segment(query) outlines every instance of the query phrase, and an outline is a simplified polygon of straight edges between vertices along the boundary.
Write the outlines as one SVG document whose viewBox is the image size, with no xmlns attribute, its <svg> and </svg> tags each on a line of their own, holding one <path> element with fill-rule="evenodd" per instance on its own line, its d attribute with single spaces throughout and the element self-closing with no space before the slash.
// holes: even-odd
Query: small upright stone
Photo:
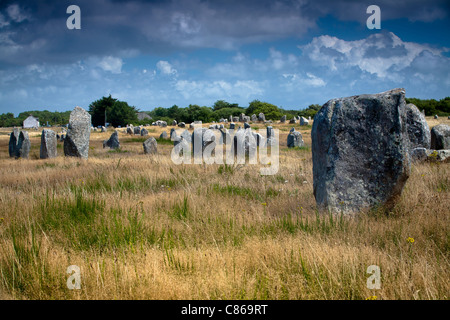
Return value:
<svg viewBox="0 0 450 320">
<path fill-rule="evenodd" d="M 246 122 L 244 124 L 244 129 L 248 129 L 252 127 Z"/>
<path fill-rule="evenodd" d="M 143 128 L 142 127 L 140 134 L 142 136 L 147 136 L 149 133 L 147 129 Z"/>
<path fill-rule="evenodd" d="M 450 126 L 445 124 L 440 124 L 432 128 L 431 133 L 431 149 L 437 150 L 450 149 Z"/>
<path fill-rule="evenodd" d="M 266 118 L 265 120 L 265 116 L 264 113 L 259 113 L 258 118 L 259 121 L 261 122 L 265 122 Z"/>
<path fill-rule="evenodd" d="M 166 131 L 163 131 L 160 135 L 160 137 L 158 138 L 163 139 L 168 139 L 168 135 Z"/>
<path fill-rule="evenodd" d="M 22 158 L 28 158 L 30 149 L 30 143 L 29 136 L 27 131 L 20 131 L 18 142 L 16 146 L 15 153 L 15 159 Z"/>
<path fill-rule="evenodd" d="M 232 130 L 236 129 L 235 128 L 235 124 L 236 123 L 232 122 L 231 121 L 229 129 Z"/>
<path fill-rule="evenodd" d="M 300 119 L 300 125 L 302 126 L 309 125 L 309 120 L 302 116 Z"/>
<path fill-rule="evenodd" d="M 286 115 L 283 115 L 280 120 L 281 123 L 285 123 L 286 121 Z"/>
<path fill-rule="evenodd" d="M 134 135 L 140 135 L 141 131 L 141 127 L 139 125 L 138 127 L 134 127 L 133 131 L 134 129 Z"/>
<path fill-rule="evenodd" d="M 178 121 L 174 120 L 173 119 L 172 126 L 177 126 L 177 122 Z"/>
<path fill-rule="evenodd" d="M 157 142 L 155 138 L 151 137 L 150 138 L 146 140 L 143 144 L 144 153 L 147 154 L 156 154 L 157 152 Z"/>
<path fill-rule="evenodd" d="M 437 114 L 436 116 L 435 114 L 434 119 L 438 119 L 439 118 Z"/>
<path fill-rule="evenodd" d="M 16 151 L 15 152 L 18 142 L 19 138 L 20 130 L 19 128 L 14 128 L 10 135 L 9 146 L 9 153 L 10 157 L 15 157 Z"/>
<path fill-rule="evenodd" d="M 303 141 L 301 133 L 292 128 L 287 138 L 287 144 L 288 148 L 301 147 L 304 145 L 304 141 Z"/>
<path fill-rule="evenodd" d="M 108 147 L 111 149 L 118 149 L 120 148 L 120 144 L 119 140 L 118 133 L 116 130 L 110 137 L 109 140 L 105 140 L 103 143 L 103 148 Z"/>
<path fill-rule="evenodd" d="M 51 130 L 45 128 L 42 132 L 41 136 L 40 157 L 41 159 L 54 158 L 57 156 L 57 136 L 55 132 Z"/>
<path fill-rule="evenodd" d="M 257 121 L 257 117 L 256 114 L 252 114 L 251 116 L 251 120 L 252 122 L 256 122 Z"/>
<path fill-rule="evenodd" d="M 89 144 L 90 133 L 91 119 L 91 115 L 86 111 L 84 109 L 77 106 L 71 113 L 69 121 L 69 124 L 66 136 L 64 140 L 64 152 L 65 156 L 69 156 L 80 157 L 86 159 L 88 158 Z"/>
</svg>

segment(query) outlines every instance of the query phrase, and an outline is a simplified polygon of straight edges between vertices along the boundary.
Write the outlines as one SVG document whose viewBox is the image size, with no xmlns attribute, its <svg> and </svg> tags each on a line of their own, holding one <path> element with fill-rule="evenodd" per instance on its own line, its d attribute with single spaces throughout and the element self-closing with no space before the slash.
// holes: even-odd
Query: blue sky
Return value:
<svg viewBox="0 0 450 320">
<path fill-rule="evenodd" d="M 115 0 L 45 1 L 0 1 L 0 113 L 36 110 L 67 111 L 78 105 L 86 109 L 91 102 L 109 94 L 144 111 L 176 104 L 181 107 L 196 104 L 209 106 L 221 99 L 246 107 L 254 99 L 266 101 L 288 109 L 303 109 L 314 103 L 323 104 L 331 98 L 367 93 L 375 93 L 399 87 L 405 88 L 407 97 L 440 99 L 450 95 L 450 6 L 448 1 L 388 1 L 366 2 L 362 1 L 304 0 L 280 1 L 226 0 L 121 1 Z M 81 30 L 70 30 L 66 28 L 67 8 L 72 3 L 81 8 Z M 369 30 L 366 26 L 367 6 L 377 4 L 381 10 L 381 30 Z"/>
</svg>

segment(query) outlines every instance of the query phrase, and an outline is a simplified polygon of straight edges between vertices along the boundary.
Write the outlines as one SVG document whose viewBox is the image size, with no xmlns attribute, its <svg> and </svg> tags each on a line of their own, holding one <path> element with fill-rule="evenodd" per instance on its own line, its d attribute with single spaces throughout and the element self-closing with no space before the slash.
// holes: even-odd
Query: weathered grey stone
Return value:
<svg viewBox="0 0 450 320">
<path fill-rule="evenodd" d="M 29 136 L 27 131 L 21 131 L 19 135 L 19 139 L 16 147 L 16 151 L 15 158 L 28 158 L 31 144 L 30 143 Z"/>
<path fill-rule="evenodd" d="M 436 116 L 435 114 L 434 119 L 438 119 L 439 118 L 437 114 Z"/>
<path fill-rule="evenodd" d="M 285 123 L 286 121 L 286 115 L 283 115 L 280 120 L 281 123 Z"/>
<path fill-rule="evenodd" d="M 40 157 L 41 159 L 54 158 L 57 156 L 57 136 L 56 134 L 53 130 L 45 129 L 42 132 L 41 136 Z"/>
<path fill-rule="evenodd" d="M 266 131 L 266 145 L 271 146 L 276 144 L 277 143 L 276 139 L 274 135 L 273 127 L 271 126 L 267 126 Z"/>
<path fill-rule="evenodd" d="M 206 147 L 212 144 L 215 146 L 216 141 L 215 143 L 216 138 L 213 131 L 209 129 L 205 128 L 195 128 L 193 134 L 192 132 L 191 140 L 192 148 L 194 156 L 197 156 L 202 155 L 205 150 Z M 199 143 L 198 145 L 196 144 Z"/>
<path fill-rule="evenodd" d="M 65 134 L 62 134 L 60 138 L 60 142 L 64 142 L 65 138 Z"/>
<path fill-rule="evenodd" d="M 174 141 L 177 137 L 177 133 L 175 129 L 176 128 L 172 128 L 170 131 L 170 137 L 171 141 Z"/>
<path fill-rule="evenodd" d="M 103 125 L 101 128 L 101 132 L 106 132 L 106 129 Z"/>
<path fill-rule="evenodd" d="M 420 162 L 426 161 L 428 156 L 429 150 L 428 150 L 425 148 L 421 147 L 417 147 L 409 151 L 411 160 L 411 162 L 415 163 Z"/>
<path fill-rule="evenodd" d="M 396 89 L 379 94 L 363 95 L 329 100 L 315 116 L 311 135 L 312 143 L 314 194 L 319 208 L 350 214 L 378 205 L 384 205 L 388 207 L 394 203 L 394 199 L 400 194 L 410 172 L 410 159 L 408 153 L 408 139 L 406 123 L 406 116 L 405 93 L 404 89 Z"/>
<path fill-rule="evenodd" d="M 220 128 L 222 129 L 219 129 L 221 133 L 221 135 L 219 139 L 219 143 L 220 145 L 225 144 L 230 144 L 232 143 L 232 139 L 230 134 L 228 130 L 224 128 Z"/>
<path fill-rule="evenodd" d="M 239 122 L 239 117 L 232 117 L 232 122 Z"/>
<path fill-rule="evenodd" d="M 177 122 L 178 121 L 174 120 L 173 119 L 172 126 L 177 126 Z"/>
<path fill-rule="evenodd" d="M 265 116 L 264 113 L 259 113 L 258 118 L 259 121 L 261 122 L 265 122 L 266 118 L 265 120 Z"/>
<path fill-rule="evenodd" d="M 256 114 L 252 114 L 251 116 L 251 120 L 252 122 L 256 122 L 257 121 L 257 117 Z"/>
<path fill-rule="evenodd" d="M 20 130 L 19 128 L 14 128 L 10 135 L 9 146 L 9 153 L 10 157 L 15 157 L 16 153 L 16 150 L 19 138 Z"/>
<path fill-rule="evenodd" d="M 250 123 L 245 122 L 244 125 L 244 129 L 248 129 L 252 127 L 248 124 Z"/>
<path fill-rule="evenodd" d="M 88 158 L 89 144 L 90 132 L 91 120 L 91 116 L 88 112 L 83 109 L 79 107 L 75 107 L 70 116 L 68 129 L 67 134 L 64 140 L 64 152 L 65 156 L 80 157 L 86 159 Z"/>
<path fill-rule="evenodd" d="M 134 135 L 140 135 L 141 133 L 141 128 L 142 127 L 138 126 L 133 128 L 134 132 Z"/>
<path fill-rule="evenodd" d="M 301 133 L 292 128 L 287 138 L 287 144 L 288 148 L 301 147 L 304 145 L 304 141 L 303 141 Z"/>
<path fill-rule="evenodd" d="M 131 124 L 130 126 L 127 126 L 126 130 L 127 134 L 133 135 L 134 133 L 134 128 Z"/>
<path fill-rule="evenodd" d="M 168 139 L 168 135 L 166 131 L 163 131 L 160 135 L 160 137 L 158 138 L 163 139 Z"/>
<path fill-rule="evenodd" d="M 120 145 L 118 133 L 117 131 L 114 131 L 108 140 L 105 140 L 103 143 L 103 148 L 109 147 L 111 149 L 119 149 L 120 147 Z"/>
<path fill-rule="evenodd" d="M 302 116 L 300 119 L 300 125 L 302 126 L 309 125 L 309 120 Z"/>
<path fill-rule="evenodd" d="M 431 138 L 430 130 L 428 125 L 424 116 L 414 104 L 407 104 L 406 107 L 407 130 L 409 143 L 408 147 L 410 151 L 416 148 L 422 147 L 428 149 L 430 148 Z"/>
<path fill-rule="evenodd" d="M 184 150 L 189 151 L 190 151 L 190 143 L 182 136 L 178 136 L 174 141 L 174 148 L 173 152 L 179 156 L 182 156 L 184 152 Z"/>
<path fill-rule="evenodd" d="M 178 125 L 178 127 L 183 128 L 185 128 L 185 123 L 184 122 L 180 122 Z"/>
<path fill-rule="evenodd" d="M 230 123 L 230 128 L 228 129 L 233 130 L 235 129 L 235 123 L 233 122 Z"/>
<path fill-rule="evenodd" d="M 255 138 L 251 129 L 239 129 L 235 134 L 233 138 L 233 142 L 232 149 L 234 151 L 234 155 L 238 155 L 238 152 L 243 155 L 250 157 L 254 157 L 256 155 L 257 147 L 257 142 Z"/>
<path fill-rule="evenodd" d="M 430 150 L 430 154 L 428 156 L 428 160 L 433 161 L 438 161 L 443 162 L 447 160 L 450 160 L 450 150 L 446 150 L 440 149 L 442 150 Z"/>
<path fill-rule="evenodd" d="M 142 136 L 146 136 L 150 134 L 149 133 L 147 129 L 146 128 L 142 128 L 140 132 L 141 137 Z"/>
<path fill-rule="evenodd" d="M 437 150 L 446 149 L 450 149 L 450 126 L 445 124 L 440 124 L 432 128 L 431 133 L 431 149 Z"/>
<path fill-rule="evenodd" d="M 291 124 L 295 124 L 296 122 L 296 118 L 295 117 L 291 119 L 290 119 L 289 123 Z"/>
<path fill-rule="evenodd" d="M 144 153 L 147 154 L 156 154 L 157 152 L 157 142 L 155 138 L 151 137 L 150 138 L 146 140 L 143 144 Z"/>
<path fill-rule="evenodd" d="M 182 138 L 190 144 L 191 142 L 191 133 L 187 130 L 186 130 L 179 136 L 184 137 Z"/>
</svg>

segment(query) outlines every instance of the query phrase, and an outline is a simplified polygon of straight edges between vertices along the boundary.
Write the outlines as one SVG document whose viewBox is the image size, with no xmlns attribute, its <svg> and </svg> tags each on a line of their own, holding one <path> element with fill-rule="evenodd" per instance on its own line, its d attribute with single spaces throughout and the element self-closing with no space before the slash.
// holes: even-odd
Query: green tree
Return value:
<svg viewBox="0 0 450 320">
<path fill-rule="evenodd" d="M 105 120 L 109 121 L 110 122 L 107 115 L 111 110 L 112 107 L 117 100 L 117 99 L 112 98 L 110 94 L 108 97 L 103 97 L 102 99 L 94 101 L 94 102 L 90 104 L 89 108 L 89 112 L 91 115 L 92 119 L 92 124 L 93 126 L 97 126 L 104 125 L 106 121 Z"/>
<path fill-rule="evenodd" d="M 246 110 L 246 115 L 250 115 L 254 114 L 258 115 L 260 112 L 264 113 L 266 119 L 274 120 L 278 120 L 280 119 L 282 115 L 279 108 L 275 105 L 266 102 L 262 102 L 258 100 L 253 100 L 255 101 L 250 102 L 249 106 Z"/>
<path fill-rule="evenodd" d="M 119 101 L 115 101 L 113 105 L 107 113 L 108 122 L 114 127 L 123 126 L 130 123 L 134 123 L 138 120 L 137 117 L 137 111 L 135 107 L 129 106 L 127 102 Z"/>
</svg>

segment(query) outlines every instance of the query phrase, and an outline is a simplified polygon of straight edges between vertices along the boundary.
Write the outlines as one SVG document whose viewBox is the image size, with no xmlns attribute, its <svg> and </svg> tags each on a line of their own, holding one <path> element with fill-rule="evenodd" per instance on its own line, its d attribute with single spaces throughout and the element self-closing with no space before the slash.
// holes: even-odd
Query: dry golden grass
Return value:
<svg viewBox="0 0 450 320">
<path fill-rule="evenodd" d="M 449 299 L 449 219 L 450 171 L 449 164 L 424 163 L 412 167 L 411 175 L 395 208 L 391 211 L 375 210 L 353 218 L 317 214 L 312 189 L 312 160 L 310 148 L 291 150 L 286 149 L 286 137 L 292 125 L 280 125 L 280 169 L 275 176 L 260 176 L 259 165 L 234 166 L 204 165 L 174 165 L 170 158 L 171 144 L 159 144 L 156 157 L 143 154 L 141 139 L 119 133 L 122 152 L 112 152 L 102 148 L 102 141 L 112 133 L 92 133 L 89 161 L 64 157 L 60 146 L 57 159 L 39 160 L 40 139 L 37 133 L 31 137 L 32 147 L 29 160 L 15 160 L 8 157 L 8 129 L 0 130 L 0 299 L 364 299 L 375 295 L 379 299 Z M 69 290 L 66 285 L 69 265 L 78 265 L 81 269 L 82 290 Z M 381 269 L 381 290 L 369 290 L 366 286 L 368 265 L 378 265 Z M 311 146 L 310 129 L 296 126 L 302 133 L 307 146 Z M 150 127 L 150 135 L 156 137 L 166 129 Z M 449 122 L 445 119 L 428 119 L 431 125 Z M 414 244 L 407 241 L 408 237 L 414 238 Z"/>
</svg>

